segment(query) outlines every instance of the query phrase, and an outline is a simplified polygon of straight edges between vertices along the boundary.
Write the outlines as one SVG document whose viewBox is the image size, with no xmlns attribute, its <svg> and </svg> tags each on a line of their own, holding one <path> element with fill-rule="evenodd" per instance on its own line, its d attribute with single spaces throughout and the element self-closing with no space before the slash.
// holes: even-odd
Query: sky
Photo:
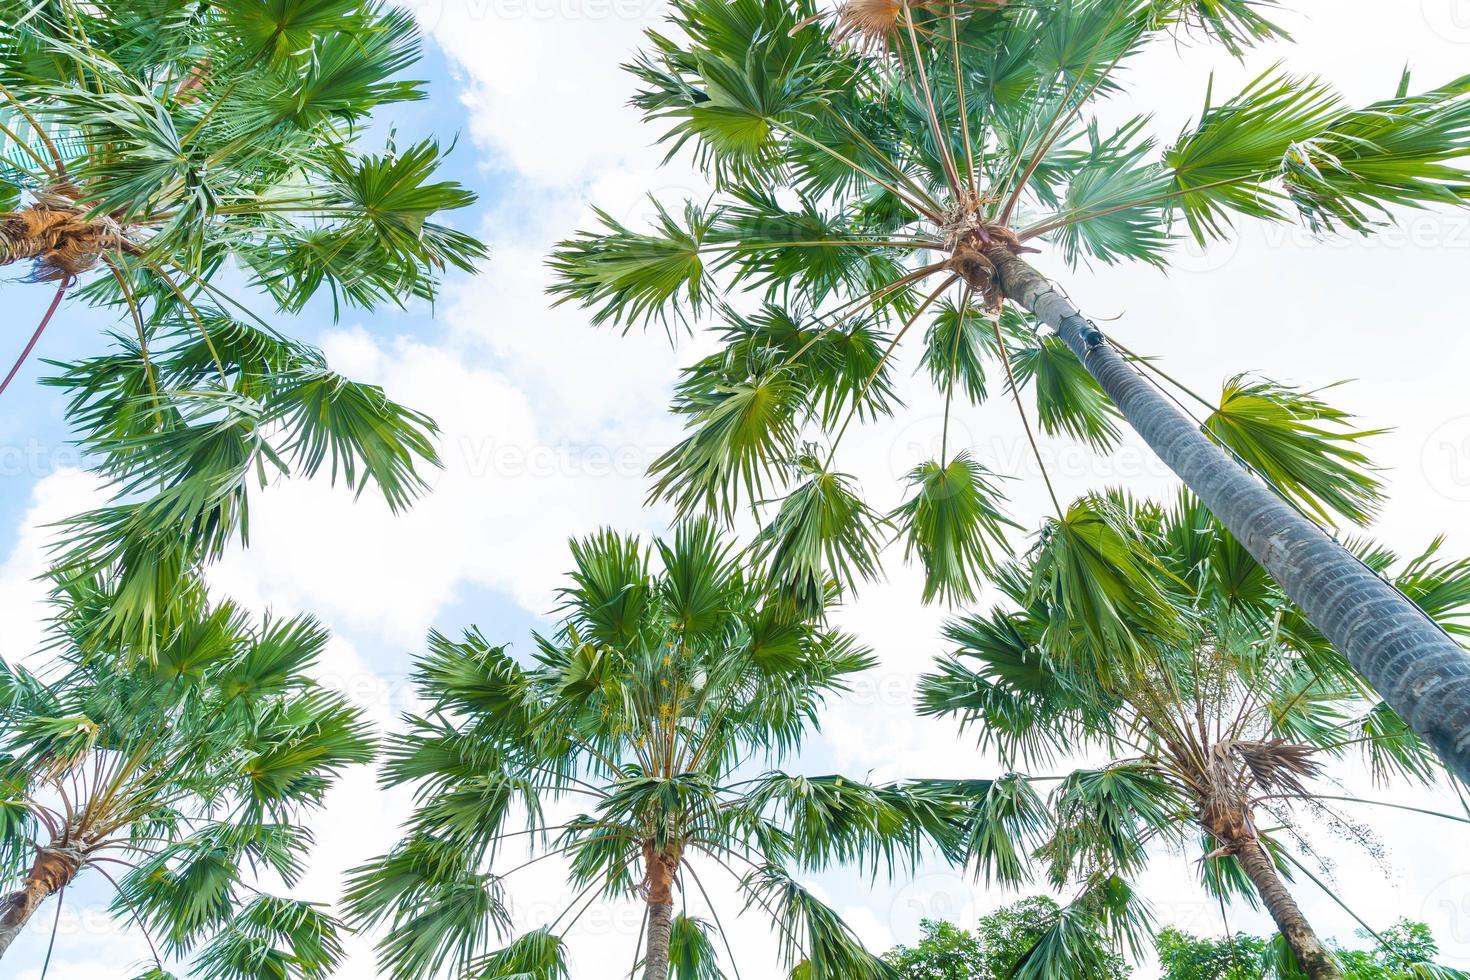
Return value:
<svg viewBox="0 0 1470 980">
<path fill-rule="evenodd" d="M 472 624 L 524 653 L 531 629 L 547 625 L 571 537 L 605 526 L 654 535 L 668 526 L 670 511 L 645 505 L 647 464 L 680 434 L 665 410 L 678 367 L 698 356 L 706 340 L 592 327 L 575 308 L 548 308 L 544 259 L 550 245 L 589 224 L 591 203 L 634 226 L 649 216 L 648 194 L 669 202 L 706 193 L 685 160 L 668 160 L 627 103 L 633 81 L 619 69 L 664 11 L 663 0 L 417 0 L 431 98 L 379 121 L 408 137 L 458 138 L 449 167 L 482 197 L 457 223 L 487 239 L 494 252 L 477 276 L 452 276 L 437 304 L 341 317 L 317 306 L 280 327 L 322 346 L 336 371 L 371 382 L 439 421 L 445 465 L 428 497 L 403 516 L 320 483 L 283 482 L 257 497 L 250 550 L 231 554 L 211 573 L 212 586 L 258 610 L 320 615 L 335 637 L 320 672 L 388 730 L 412 699 L 404 679 L 430 627 L 452 634 Z M 1408 554 L 1443 532 L 1449 554 L 1470 552 L 1470 402 L 1464 391 L 1470 212 L 1419 212 L 1375 238 L 1320 242 L 1293 226 L 1242 226 L 1236 240 L 1204 252 L 1186 250 L 1168 274 L 1142 267 L 1067 270 L 1053 255 L 1035 257 L 1107 331 L 1201 391 L 1244 371 L 1311 388 L 1346 381 L 1329 398 L 1385 432 L 1370 444 L 1391 496 L 1372 534 Z M 1390 16 L 1373 0 L 1293 0 L 1282 20 L 1298 42 L 1255 51 L 1240 65 L 1207 48 L 1160 45 L 1129 72 L 1132 95 L 1103 112 L 1110 121 L 1147 109 L 1162 140 L 1197 113 L 1212 70 L 1217 91 L 1231 91 L 1279 60 L 1296 73 L 1326 75 L 1357 103 L 1391 95 L 1406 63 L 1424 88 L 1470 71 L 1470 4 L 1463 0 L 1399 0 Z M 966 732 L 912 713 L 914 681 L 945 648 L 938 631 L 951 611 L 920 604 L 920 576 L 892 552 L 886 580 L 863 589 L 837 619 L 873 647 L 882 662 L 849 697 L 832 704 L 794 769 L 871 777 L 984 777 L 1001 771 Z M 56 393 L 35 383 L 42 367 L 34 361 L 0 402 L 0 656 L 21 659 L 37 645 L 45 610 L 34 577 L 44 569 L 50 523 L 103 499 L 67 440 Z M 1470 969 L 1470 851 L 1463 825 L 1384 807 L 1351 810 L 1384 847 L 1377 858 L 1326 823 L 1307 826 L 1335 891 L 1373 928 L 1409 915 L 1434 927 L 1448 965 Z M 920 917 L 973 918 L 1016 897 L 932 862 L 890 883 L 840 871 L 811 878 L 875 951 L 916 939 Z M 377 791 L 368 768 L 348 774 L 315 824 L 319 845 L 297 895 L 329 903 L 339 896 L 343 871 L 390 847 L 411 800 Z M 902 474 L 933 451 L 942 408 L 908 358 L 897 370 L 909 407 L 890 423 L 854 430 L 839 461 L 880 503 L 897 504 Z M 128 966 L 149 956 L 142 936 L 104 914 L 108 891 L 101 879 L 79 882 L 61 910 L 51 980 L 131 976 Z M 1048 512 L 1045 491 L 1012 411 L 999 403 L 957 412 L 952 432 L 994 469 L 1012 474 L 1013 516 L 1031 528 Z M 1168 471 L 1132 438 L 1106 458 L 1062 439 L 1041 445 L 1063 499 L 1111 485 L 1161 497 L 1175 488 Z M 1160 920 L 1205 935 L 1222 931 L 1221 911 L 1198 889 L 1192 855 L 1158 853 L 1141 884 Z M 628 905 L 590 913 L 571 932 L 577 980 L 626 976 L 638 934 L 637 911 Z M 772 934 L 713 873 L 704 879 L 747 977 L 774 976 Z M 38 355 L 63 360 L 100 350 L 113 322 L 69 304 L 44 339 Z M 511 881 L 518 927 L 537 927 L 571 898 L 550 861 Z M 0 280 L 11 327 L 0 332 L 17 350 L 50 297 L 47 288 Z M 1309 880 L 1293 890 L 1322 933 L 1351 942 L 1358 922 Z M 7 975 L 39 980 L 53 905 L 6 959 Z M 1454 809 L 1447 792 L 1377 790 L 1349 767 L 1337 771 L 1346 788 L 1402 805 Z M 343 978 L 376 977 L 368 940 L 353 939 Z M 1228 928 L 1268 932 L 1265 916 L 1238 905 L 1228 910 Z M 691 913 L 705 915 L 702 895 L 688 896 Z"/>
</svg>

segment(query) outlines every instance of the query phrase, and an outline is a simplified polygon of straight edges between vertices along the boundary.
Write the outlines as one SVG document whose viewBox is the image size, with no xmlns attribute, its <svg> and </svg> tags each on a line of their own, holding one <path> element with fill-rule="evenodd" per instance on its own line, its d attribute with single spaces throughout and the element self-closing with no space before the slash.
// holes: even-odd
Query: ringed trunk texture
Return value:
<svg viewBox="0 0 1470 980">
<path fill-rule="evenodd" d="M 1236 462 L 1136 370 L 1050 281 L 1006 247 L 989 251 L 1003 293 L 1057 331 L 1143 439 L 1221 521 L 1334 645 L 1461 779 L 1470 779 L 1470 654 L 1437 628 L 1419 609 Z"/>
<path fill-rule="evenodd" d="M 47 899 L 71 882 L 81 866 L 81 854 L 74 849 L 62 845 L 39 849 L 35 860 L 20 890 L 0 898 L 0 958 L 2 958 L 35 913 Z"/>
<path fill-rule="evenodd" d="M 106 251 L 137 252 L 137 247 L 128 241 L 121 225 L 112 216 L 91 214 L 78 208 L 73 199 L 63 194 L 48 192 L 36 203 L 18 211 L 0 212 L 0 266 L 29 261 L 35 264 L 30 279 L 41 282 L 69 281 L 95 267 Z"/>
<path fill-rule="evenodd" d="M 23 217 L 18 214 L 0 218 L 0 266 L 38 258 L 47 250 L 48 244 L 47 240 L 29 229 Z"/>
<path fill-rule="evenodd" d="M 648 888 L 647 899 L 649 915 L 644 963 L 644 980 L 667 980 L 669 973 L 670 947 L 673 921 L 673 891 L 674 879 L 681 861 L 681 851 L 677 845 L 660 854 L 651 844 L 644 844 L 645 880 Z"/>
<path fill-rule="evenodd" d="M 1328 951 L 1317 936 L 1281 879 L 1268 854 L 1256 838 L 1247 838 L 1237 842 L 1234 848 L 1237 857 L 1298 962 L 1311 980 L 1341 980 L 1342 974 Z"/>
<path fill-rule="evenodd" d="M 644 980 L 667 980 L 669 973 L 669 955 L 672 928 L 673 904 L 650 902 L 648 932 L 645 960 Z"/>
</svg>

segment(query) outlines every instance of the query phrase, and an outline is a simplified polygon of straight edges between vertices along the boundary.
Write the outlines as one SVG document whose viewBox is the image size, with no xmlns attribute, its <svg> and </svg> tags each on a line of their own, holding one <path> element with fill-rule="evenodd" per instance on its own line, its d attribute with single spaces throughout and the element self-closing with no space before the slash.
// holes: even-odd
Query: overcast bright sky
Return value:
<svg viewBox="0 0 1470 980">
<path fill-rule="evenodd" d="M 587 223 L 589 201 L 631 224 L 647 214 L 646 191 L 671 200 L 703 192 L 682 161 L 667 163 L 626 103 L 632 83 L 618 68 L 661 15 L 664 0 L 418 0 L 412 3 L 432 41 L 423 67 L 433 98 L 387 121 L 409 134 L 461 135 L 452 168 L 483 195 L 476 213 L 462 219 L 495 247 L 481 277 L 453 279 L 438 307 L 332 320 L 320 309 L 281 328 L 321 344 L 337 371 L 375 382 L 440 422 L 446 466 L 432 495 L 404 517 L 320 485 L 285 484 L 259 496 L 249 553 L 231 555 L 212 577 L 220 592 L 284 615 L 308 610 L 324 618 L 336 635 L 324 673 L 389 727 L 409 700 L 402 681 L 430 626 L 452 633 L 471 623 L 524 652 L 568 563 L 565 540 L 603 525 L 655 533 L 669 521 L 665 508 L 643 509 L 646 463 L 678 436 L 665 408 L 678 365 L 696 356 L 698 339 L 672 351 L 662 331 L 621 337 L 568 308 L 548 310 L 542 261 L 550 245 Z M 1464 380 L 1469 349 L 1470 213 L 1416 214 L 1377 240 L 1319 243 L 1295 228 L 1243 228 L 1238 243 L 1181 258 L 1169 276 L 1145 268 L 1072 272 L 1043 256 L 1037 258 L 1106 329 L 1201 390 L 1244 370 L 1311 387 L 1351 379 L 1331 400 L 1392 431 L 1373 443 L 1392 496 L 1374 535 L 1406 553 L 1443 531 L 1454 555 L 1470 552 L 1470 404 Z M 1299 43 L 1255 52 L 1242 67 L 1209 50 L 1159 47 L 1130 71 L 1126 112 L 1152 111 L 1165 139 L 1198 110 L 1211 69 L 1225 92 L 1277 61 L 1333 79 L 1355 102 L 1390 96 L 1406 63 L 1424 88 L 1470 72 L 1470 0 L 1290 0 L 1284 20 Z M 943 649 L 937 633 L 947 611 L 919 605 L 920 579 L 891 552 L 888 581 L 865 589 L 840 620 L 876 649 L 883 663 L 853 697 L 830 708 L 821 734 L 793 766 L 812 773 L 986 777 L 999 770 L 952 726 L 914 718 L 912 682 Z M 0 654 L 18 658 L 34 647 L 44 613 L 32 578 L 43 569 L 48 523 L 94 503 L 98 492 L 66 445 L 57 397 L 36 385 L 33 364 L 4 398 L 0 437 Z M 1375 928 L 1407 915 L 1432 924 L 1449 964 L 1470 970 L 1470 841 L 1465 825 L 1360 806 L 1346 813 L 1371 828 L 1386 850 L 1379 861 L 1324 825 L 1313 835 L 1340 895 Z M 893 883 L 834 873 L 814 882 L 875 950 L 915 939 L 920 916 L 973 917 L 1013 898 L 936 865 Z M 329 902 L 339 894 L 341 871 L 389 847 L 409 801 L 377 794 L 368 769 L 348 777 L 317 824 L 321 845 L 299 895 Z M 50 980 L 132 976 L 127 965 L 148 955 L 141 936 L 105 918 L 106 885 L 92 880 L 68 896 Z M 937 439 L 940 405 L 916 378 L 898 420 L 851 435 L 842 461 L 879 501 L 897 502 L 901 477 Z M 1012 489 L 1016 516 L 1030 527 L 1045 513 L 1043 488 L 1011 411 L 999 403 L 958 413 L 954 430 L 994 469 L 1022 475 Z M 1043 445 L 1062 495 L 1118 484 L 1158 496 L 1173 491 L 1167 471 L 1136 441 L 1106 459 L 1062 440 Z M 1161 920 L 1204 934 L 1222 930 L 1219 910 L 1199 890 L 1191 857 L 1160 853 L 1142 883 Z M 572 934 L 576 980 L 609 980 L 628 973 L 639 925 L 635 910 L 586 917 Z M 749 978 L 774 977 L 772 936 L 714 873 L 704 877 Z M 571 898 L 550 861 L 512 879 L 519 927 L 537 927 Z M 98 350 L 107 321 L 71 306 L 43 341 L 42 356 L 64 358 Z M 45 289 L 6 281 L 7 344 L 18 348 L 50 294 Z M 1293 889 L 1319 930 L 1352 941 L 1353 919 L 1305 879 Z M 48 929 L 36 927 L 9 954 L 8 974 L 38 980 Z M 1454 810 L 1450 794 L 1393 792 L 1393 802 Z M 343 977 L 376 976 L 368 944 L 358 941 Z M 1270 920 L 1241 906 L 1229 910 L 1231 928 L 1267 932 Z M 1346 783 L 1373 796 L 1366 779 L 1347 773 Z M 691 914 L 707 914 L 698 894 L 688 897 Z"/>
</svg>

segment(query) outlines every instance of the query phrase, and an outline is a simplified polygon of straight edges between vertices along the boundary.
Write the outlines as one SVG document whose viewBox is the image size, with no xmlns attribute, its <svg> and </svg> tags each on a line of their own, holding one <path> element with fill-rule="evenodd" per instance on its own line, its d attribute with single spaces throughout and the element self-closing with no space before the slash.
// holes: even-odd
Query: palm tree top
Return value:
<svg viewBox="0 0 1470 980">
<path fill-rule="evenodd" d="M 1392 798 L 1359 797 L 1353 788 L 1333 784 L 1333 771 L 1367 770 L 1379 785 L 1431 785 L 1447 776 L 1444 764 L 1282 594 L 1238 542 L 1188 493 L 1166 508 L 1115 493 L 1084 498 L 1071 508 L 1098 516 L 1092 535 L 1051 534 L 998 578 L 1008 602 L 988 613 L 958 617 L 945 628 L 954 649 L 920 685 L 920 713 L 959 718 L 1006 761 L 1034 773 L 1077 754 L 1100 753 L 1107 762 L 1060 776 L 1045 803 L 1038 795 L 998 795 L 976 811 L 969 857 L 985 875 L 1013 884 L 1029 880 L 1028 854 L 1054 885 L 1082 888 L 1080 915 L 1112 920 L 1115 911 L 1087 911 L 1097 881 L 1133 879 L 1160 850 L 1199 852 L 1203 885 L 1222 900 L 1265 901 L 1312 977 L 1338 976 L 1316 937 L 1292 936 L 1293 907 L 1275 879 L 1314 878 L 1308 823 L 1324 822 L 1334 835 L 1368 841 L 1357 807 L 1398 807 Z M 1408 562 L 1368 542 L 1355 542 L 1354 549 L 1457 635 L 1465 635 L 1470 614 L 1470 561 L 1444 558 L 1438 541 Z M 1129 568 L 1161 608 L 1098 600 L 1090 567 L 1104 553 Z M 1037 960 L 1057 954 L 1042 943 Z"/>
<path fill-rule="evenodd" d="M 473 238 L 431 220 L 436 213 L 465 208 L 475 197 L 453 182 L 435 180 L 441 148 L 432 140 L 370 153 L 361 145 L 374 111 L 424 98 L 422 83 L 403 76 L 419 56 L 413 16 L 376 3 L 198 4 L 169 0 L 145 4 L 8 1 L 0 6 L 0 20 L 18 25 L 5 33 L 0 84 L 0 262 L 31 260 L 35 281 L 69 282 L 103 265 L 120 269 L 132 284 L 104 275 L 87 287 L 91 300 L 122 308 L 127 287 L 146 294 L 167 289 L 166 275 L 191 294 L 229 261 L 242 267 L 282 310 L 298 310 L 323 286 L 337 302 L 365 306 L 433 295 L 438 272 L 448 266 L 466 269 L 484 250 Z"/>
<path fill-rule="evenodd" d="M 907 866 L 929 847 L 952 848 L 962 790 L 942 783 L 871 786 L 859 779 L 789 773 L 776 768 L 817 724 L 817 708 L 874 660 L 852 637 L 796 614 L 786 601 L 768 596 L 747 563 L 709 523 L 695 520 L 651 546 L 608 530 L 573 544 L 570 583 L 561 593 L 563 618 L 524 664 L 473 630 L 457 641 L 435 633 L 415 675 L 426 708 L 390 746 L 383 781 L 417 786 L 420 803 L 398 848 L 354 872 L 347 901 L 357 924 L 387 927 L 379 947 L 381 968 L 394 977 L 475 976 L 565 975 L 564 936 L 591 903 L 637 897 L 648 907 L 646 976 L 659 976 L 684 943 L 737 969 L 744 952 L 729 948 L 722 917 L 738 911 L 710 905 L 710 876 L 728 879 L 745 899 L 748 912 L 770 920 L 788 968 L 804 967 L 815 978 L 886 976 L 882 962 L 867 953 L 837 915 L 795 879 L 802 870 L 850 862 L 871 869 Z M 489 937 L 508 932 L 508 892 L 520 867 L 559 857 L 578 898 L 562 915 L 494 952 Z M 526 862 L 511 862 L 506 852 L 523 843 L 533 852 Z M 708 904 L 712 921 L 700 924 L 686 908 Z M 671 916 L 677 894 L 687 911 Z"/>
<path fill-rule="evenodd" d="M 94 644 L 152 655 L 154 640 L 168 634 L 169 603 L 191 570 L 248 541 L 251 488 L 286 474 L 329 477 L 359 493 L 374 484 L 394 511 L 410 505 L 428 486 L 420 469 L 438 465 L 433 420 L 391 400 L 382 389 L 334 373 L 321 353 L 268 322 L 269 314 L 293 314 L 324 292 L 339 309 L 433 299 L 446 269 L 468 270 L 485 252 L 480 242 L 442 221 L 475 201 L 473 193 L 439 174 L 445 153 L 433 138 L 405 144 L 373 116 L 424 98 L 423 83 L 408 75 L 420 54 L 413 14 L 377 2 L 197 3 L 190 0 L 84 3 L 68 0 L 0 0 L 0 112 L 0 266 L 29 267 L 29 278 L 57 285 L 53 303 L 0 388 L 14 378 L 69 291 L 119 318 L 105 351 L 55 368 L 43 382 L 63 389 L 69 421 L 90 465 L 112 485 L 112 502 L 66 522 L 53 558 L 64 576 L 116 576 L 116 609 L 95 620 Z"/>
<path fill-rule="evenodd" d="M 311 617 L 256 620 L 232 602 L 211 603 L 199 581 L 191 579 L 174 603 L 182 618 L 151 662 L 80 645 L 91 632 L 85 622 L 111 605 L 110 582 L 72 580 L 63 585 L 45 667 L 37 672 L 0 662 L 0 833 L 0 878 L 22 884 L 0 903 L 0 955 L 43 901 L 64 902 L 66 889 L 80 877 L 97 878 L 112 889 L 111 915 L 142 932 L 153 952 L 152 977 L 166 977 L 165 962 L 192 961 L 195 975 L 213 980 L 241 980 L 259 975 L 252 963 L 290 963 L 296 977 L 326 976 L 342 958 L 341 925 L 325 906 L 292 895 L 268 893 L 270 880 L 297 887 L 313 842 L 306 822 L 345 768 L 372 760 L 375 744 L 359 711 L 309 677 L 329 637 Z"/>
<path fill-rule="evenodd" d="M 709 199 L 660 203 L 651 229 L 631 229 L 608 215 L 552 252 L 553 296 L 591 309 L 594 321 L 631 326 L 715 321 L 724 349 L 688 368 L 673 405 L 689 427 L 687 437 L 653 464 L 654 494 L 679 508 L 730 516 L 739 505 L 779 510 L 765 519 L 776 573 L 798 595 L 815 566 L 834 579 L 862 580 L 877 570 L 876 546 L 896 535 L 926 567 L 926 598 L 969 600 L 1008 548 L 1003 487 L 984 464 L 947 438 L 956 400 L 980 401 L 995 390 L 997 369 L 1025 424 L 1107 450 L 1119 437 L 1119 415 L 1066 344 L 1034 315 L 1001 303 L 997 264 L 1036 248 L 1071 263 L 1139 261 L 1163 267 L 1180 242 L 1224 239 L 1239 219 L 1302 220 L 1319 232 L 1370 232 L 1401 208 L 1463 204 L 1469 186 L 1459 161 L 1470 151 L 1470 79 L 1411 95 L 1409 78 L 1379 103 L 1352 107 L 1326 83 L 1272 67 L 1233 96 L 1207 91 L 1200 114 L 1162 146 L 1143 115 L 1104 128 L 1097 107 L 1141 94 L 1127 70 L 1139 53 L 1164 40 L 1213 39 L 1236 53 L 1283 33 L 1270 3 L 1067 0 L 997 3 L 848 2 L 830 9 L 764 0 L 680 0 L 629 70 L 637 82 L 635 102 L 672 154 L 686 151 L 715 188 Z M 1209 430 L 1320 522 L 1371 518 L 1382 494 L 1351 417 L 1308 393 L 1254 378 L 1236 378 L 1207 406 Z M 893 360 L 908 338 L 945 401 L 944 422 L 935 424 L 938 456 L 909 474 L 907 503 L 888 514 L 872 509 L 840 469 L 837 450 L 850 427 L 900 410 Z M 1007 299 L 1029 310 L 1065 303 L 1054 291 Z"/>
</svg>

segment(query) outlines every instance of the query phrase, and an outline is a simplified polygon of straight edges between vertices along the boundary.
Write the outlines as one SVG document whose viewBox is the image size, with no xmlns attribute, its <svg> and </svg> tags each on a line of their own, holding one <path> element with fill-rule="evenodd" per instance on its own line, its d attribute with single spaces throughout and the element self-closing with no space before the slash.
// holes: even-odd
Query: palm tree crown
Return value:
<svg viewBox="0 0 1470 980">
<path fill-rule="evenodd" d="M 717 190 L 711 202 L 661 209 L 653 230 L 630 230 L 604 214 L 603 227 L 562 243 L 552 257 L 555 296 L 594 308 L 594 319 L 630 325 L 711 315 L 723 322 L 724 350 L 689 368 L 674 405 L 692 431 L 653 467 L 656 494 L 682 509 L 729 513 L 741 500 L 762 503 L 786 487 L 778 523 L 803 519 L 813 549 L 828 547 L 832 574 L 861 578 L 875 568 L 861 527 L 885 518 L 854 500 L 840 513 L 802 505 L 800 489 L 824 478 L 851 492 L 832 469 L 835 447 L 849 423 L 898 410 L 891 358 L 911 333 L 929 377 L 943 393 L 980 401 L 994 389 L 986 364 L 1000 361 L 1015 385 L 1034 388 L 1034 416 L 1042 429 L 1108 449 L 1119 435 L 1118 416 L 1067 346 L 1013 306 L 996 313 L 1001 294 L 991 245 L 1022 252 L 1045 245 L 1069 261 L 1167 263 L 1170 247 L 1188 236 L 1205 243 L 1229 234 L 1232 215 L 1284 219 L 1291 205 L 1321 229 L 1366 229 L 1380 206 L 1455 202 L 1469 184 L 1448 161 L 1470 149 L 1470 80 L 1352 110 L 1322 82 L 1271 72 L 1229 99 L 1211 98 L 1200 118 L 1163 149 L 1138 118 L 1109 133 L 1091 118 L 1096 102 L 1124 92 L 1123 68 L 1157 40 L 1201 29 L 1236 47 L 1279 32 L 1251 3 L 1055 0 L 1032 3 L 847 3 L 831 18 L 800 2 L 683 0 L 675 5 L 676 35 L 651 34 L 649 50 L 629 68 L 641 83 L 635 100 L 674 148 L 688 147 Z M 1369 517 L 1380 496 L 1342 413 L 1283 387 L 1236 378 L 1212 408 L 1211 429 L 1253 463 L 1270 461 L 1270 476 L 1319 516 Z M 947 442 L 943 454 L 910 474 L 911 496 L 891 517 L 928 574 L 926 597 L 970 599 L 1003 540 L 998 482 L 968 450 Z M 820 451 L 801 450 L 809 422 L 830 438 Z M 766 304 L 751 312 L 730 300 L 750 292 Z M 781 562 L 777 571 L 794 578 L 801 569 Z"/>
<path fill-rule="evenodd" d="M 475 200 L 468 190 L 437 177 L 442 152 L 432 139 L 402 147 L 392 135 L 377 153 L 363 146 L 373 111 L 424 98 L 422 84 L 402 76 L 419 55 L 412 15 L 374 3 L 331 0 L 228 4 L 159 0 L 81 4 L 70 0 L 0 0 L 0 22 L 16 25 L 0 38 L 0 266 L 27 262 L 30 279 L 50 283 L 114 314 L 124 323 L 103 354 L 60 366 L 48 381 L 69 396 L 67 416 L 80 442 L 117 494 L 113 504 L 70 520 L 56 559 L 67 576 L 117 575 L 116 608 L 93 621 L 99 634 L 86 642 L 155 652 L 146 646 L 169 632 L 169 598 L 186 594 L 180 577 L 248 536 L 249 486 L 286 474 L 328 473 L 359 491 L 374 483 L 396 510 L 426 489 L 419 468 L 437 465 L 433 421 L 390 400 L 380 389 L 335 374 L 318 351 L 283 336 L 229 290 L 242 278 L 277 311 L 291 314 L 325 289 L 337 308 L 432 298 L 445 267 L 467 269 L 484 251 L 474 239 L 433 220 Z"/>
<path fill-rule="evenodd" d="M 753 507 L 763 522 L 770 572 L 793 598 L 814 602 L 813 576 L 851 586 L 877 574 L 886 523 L 925 566 L 927 599 L 970 600 L 1006 549 L 1003 495 L 985 460 L 949 440 L 948 421 L 956 396 L 979 401 L 1003 379 L 1035 448 L 1033 425 L 1107 450 L 1125 418 L 1213 510 L 1462 777 L 1470 775 L 1470 755 L 1458 736 L 1470 722 L 1470 656 L 1323 534 L 1317 523 L 1371 518 L 1382 495 L 1351 418 L 1309 393 L 1261 380 L 1232 378 L 1217 401 L 1180 386 L 1101 332 L 1022 256 L 1043 248 L 1068 263 L 1168 262 L 1170 247 L 1190 239 L 1205 244 L 1230 236 L 1236 219 L 1302 220 L 1319 232 L 1370 232 L 1403 208 L 1464 204 L 1470 185 L 1461 161 L 1470 151 L 1470 75 L 1414 95 L 1408 76 L 1382 101 L 1354 108 L 1323 81 L 1272 68 L 1232 96 L 1206 91 L 1200 115 L 1164 146 L 1142 116 L 1105 128 L 1098 105 L 1129 93 L 1128 68 L 1140 52 L 1165 39 L 1213 38 L 1235 52 L 1282 33 L 1267 2 L 1227 0 L 1032 0 L 1024 3 L 851 0 L 831 8 L 779 0 L 676 0 L 668 33 L 655 32 L 630 70 L 639 84 L 634 100 L 673 152 L 687 150 L 715 188 L 710 200 L 660 206 L 652 229 L 630 229 L 608 215 L 554 250 L 552 294 L 591 309 L 596 323 L 677 325 L 711 318 L 722 324 L 724 349 L 690 367 L 674 398 L 688 435 L 652 465 L 653 493 L 685 513 Z M 910 472 L 908 501 L 884 514 L 839 470 L 838 449 L 850 425 L 899 411 L 893 361 L 907 339 L 946 400 L 945 421 L 934 423 L 940 455 Z M 1193 398 L 1209 413 L 1198 425 L 1175 408 Z M 1268 492 L 1240 462 L 1272 482 Z"/>
<path fill-rule="evenodd" d="M 675 901 L 709 903 L 709 876 L 732 875 L 751 910 L 771 918 L 788 965 L 813 980 L 885 976 L 886 967 L 862 948 L 840 919 L 793 878 L 794 871 L 841 861 L 893 865 L 913 860 L 927 841 L 951 846 L 960 805 L 944 785 L 873 786 L 836 776 L 810 777 L 762 770 L 795 749 L 816 723 L 815 710 L 873 660 L 849 635 L 796 618 L 785 603 L 770 598 L 708 523 L 691 523 L 649 548 L 609 531 L 574 544 L 571 584 L 561 592 L 565 616 L 554 635 L 537 637 L 534 661 L 526 667 L 473 631 L 457 642 L 435 634 L 415 677 L 429 709 L 390 743 L 384 780 L 417 785 L 420 802 L 401 845 L 357 871 L 349 887 L 348 905 L 359 922 L 389 927 L 379 947 L 383 970 L 394 977 L 566 977 L 562 935 L 597 901 L 638 896 L 646 905 L 643 977 L 665 979 L 673 962 L 683 976 L 720 976 L 717 958 L 738 971 L 714 906 L 715 925 L 673 910 Z M 577 897 L 557 919 L 484 956 L 490 932 L 509 928 L 506 873 L 496 871 L 506 849 L 528 835 L 536 861 L 562 856 Z M 527 822 L 524 832 L 505 829 L 518 816 Z"/>
<path fill-rule="evenodd" d="M 1354 799 L 1348 790 L 1321 784 L 1329 766 L 1356 769 L 1355 753 L 1380 782 L 1430 783 L 1445 774 L 1439 760 L 1284 597 L 1242 547 L 1187 493 L 1168 510 L 1114 493 L 1084 498 L 1070 508 L 1069 525 L 1045 532 L 1025 562 L 1005 568 L 999 583 L 1014 607 L 954 620 L 945 633 L 958 650 L 921 684 L 921 712 L 958 717 L 977 726 L 981 740 L 1013 764 L 1033 768 L 1066 754 L 1096 751 L 1114 756 L 1107 764 L 1062 777 L 1045 805 L 1030 793 L 979 807 L 976 825 L 986 827 L 973 856 L 985 871 L 1014 882 L 1025 877 L 1022 864 L 1000 860 L 996 838 L 1005 838 L 1005 855 L 1033 852 L 1056 885 L 1133 876 L 1144 866 L 1151 846 L 1202 843 L 1204 884 L 1222 898 L 1264 902 L 1303 967 L 1314 977 L 1341 975 L 1284 888 L 1293 868 L 1312 874 L 1290 850 L 1293 838 L 1311 855 L 1294 815 L 1324 817 L 1336 833 L 1359 837 L 1362 826 L 1334 808 Z M 1452 629 L 1463 634 L 1470 619 L 1470 561 L 1444 561 L 1433 548 L 1394 571 L 1395 555 L 1365 543 L 1358 550 Z M 1100 594 L 1094 568 L 1112 563 L 1137 581 L 1127 604 Z"/>
<path fill-rule="evenodd" d="M 437 212 L 465 207 L 474 197 L 453 183 L 434 180 L 440 152 L 432 141 L 372 154 L 358 146 L 363 127 L 375 109 L 424 98 L 422 85 L 401 75 L 418 57 L 412 16 L 377 3 L 324 0 L 284 3 L 200 4 L 183 0 L 90 4 L 9 0 L 0 9 L 7 24 L 0 92 L 4 168 L 1 173 L 0 264 L 31 260 L 36 281 L 63 282 L 104 267 L 122 275 L 104 275 L 86 289 L 91 299 L 122 308 L 126 291 L 145 299 L 179 298 L 170 277 L 193 291 L 233 260 L 284 309 L 297 310 L 324 285 L 336 301 L 365 306 L 433 295 L 437 271 L 451 264 L 464 268 L 483 251 L 472 238 L 429 220 Z"/>
<path fill-rule="evenodd" d="M 54 664 L 39 676 L 14 665 L 0 667 L 0 734 L 7 749 L 0 759 L 0 878 L 23 884 L 0 902 L 0 955 L 42 904 L 82 876 L 97 875 L 115 886 L 112 915 L 143 930 L 155 954 L 150 978 L 166 978 L 165 960 L 192 960 L 191 976 L 220 980 L 249 980 L 264 976 L 307 979 L 328 976 L 341 956 L 338 922 L 322 905 L 262 892 L 261 878 L 296 885 L 313 839 L 302 819 L 316 810 L 343 767 L 370 761 L 374 745 L 357 710 L 307 676 L 329 638 L 320 625 L 308 617 L 255 623 L 231 602 L 210 605 L 197 582 L 176 605 L 190 609 L 188 620 L 161 645 L 153 662 L 80 648 L 81 623 L 112 601 L 101 584 L 70 582 L 59 612 Z"/>
</svg>

